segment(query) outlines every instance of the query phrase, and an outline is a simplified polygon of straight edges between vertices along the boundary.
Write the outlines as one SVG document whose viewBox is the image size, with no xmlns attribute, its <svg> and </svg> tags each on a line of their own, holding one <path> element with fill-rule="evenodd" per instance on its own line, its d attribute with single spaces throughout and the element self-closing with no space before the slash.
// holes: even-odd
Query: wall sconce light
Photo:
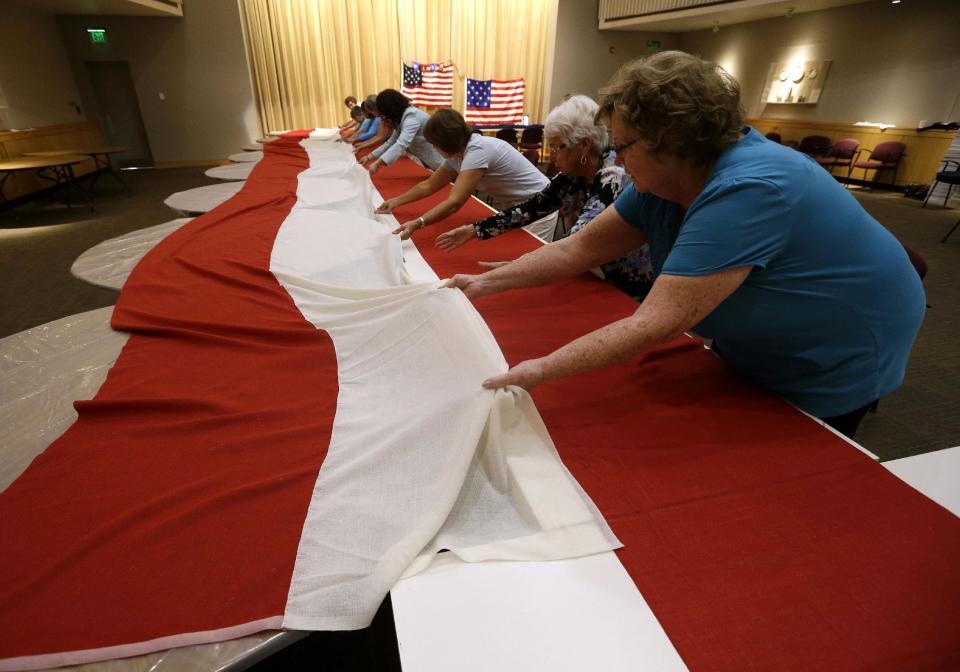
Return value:
<svg viewBox="0 0 960 672">
<path fill-rule="evenodd" d="M 786 9 L 786 13 L 785 16 L 787 19 L 793 18 L 792 17 L 794 13 L 795 9 L 794 7 L 790 7 Z"/>
<path fill-rule="evenodd" d="M 719 23 L 718 21 L 714 21 L 712 29 L 713 34 L 714 33 L 718 33 L 720 29 Z"/>
</svg>

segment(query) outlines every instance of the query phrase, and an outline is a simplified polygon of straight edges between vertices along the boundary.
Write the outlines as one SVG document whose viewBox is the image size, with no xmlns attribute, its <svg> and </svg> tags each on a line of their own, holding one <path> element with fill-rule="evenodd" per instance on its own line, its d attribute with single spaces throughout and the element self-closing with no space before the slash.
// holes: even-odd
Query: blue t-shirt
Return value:
<svg viewBox="0 0 960 672">
<path fill-rule="evenodd" d="M 367 140 L 375 136 L 379 129 L 381 122 L 381 117 L 376 116 L 369 125 L 367 129 L 360 132 L 357 137 L 358 140 L 363 141 Z"/>
<path fill-rule="evenodd" d="M 743 138 L 719 157 L 705 186 L 685 215 L 675 242 L 662 266 L 662 274 L 681 276 L 702 276 L 742 266 L 754 266 L 746 281 L 693 330 L 714 340 L 719 352 L 739 370 L 814 416 L 829 417 L 851 412 L 901 385 L 910 350 L 924 316 L 925 298 L 922 285 L 900 242 L 864 210 L 829 173 L 804 154 L 765 139 L 756 131 L 746 127 Z M 668 208 L 655 196 L 626 189 L 615 205 L 626 221 L 647 231 L 669 231 Z M 658 238 L 648 233 L 652 248 Z"/>
</svg>

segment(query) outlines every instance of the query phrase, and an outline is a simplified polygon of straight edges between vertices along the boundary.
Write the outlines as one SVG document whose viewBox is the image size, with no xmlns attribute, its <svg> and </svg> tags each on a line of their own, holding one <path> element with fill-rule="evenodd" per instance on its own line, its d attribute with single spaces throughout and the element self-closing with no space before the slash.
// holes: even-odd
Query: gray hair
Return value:
<svg viewBox="0 0 960 672">
<path fill-rule="evenodd" d="M 599 155 L 608 147 L 608 136 L 606 127 L 596 122 L 595 118 L 599 108 L 598 104 L 588 96 L 582 95 L 574 95 L 563 101 L 550 112 L 545 120 L 544 129 L 545 136 L 559 138 L 566 144 L 571 145 L 576 144 L 585 139 L 589 139 L 591 143 L 591 151 Z"/>
</svg>

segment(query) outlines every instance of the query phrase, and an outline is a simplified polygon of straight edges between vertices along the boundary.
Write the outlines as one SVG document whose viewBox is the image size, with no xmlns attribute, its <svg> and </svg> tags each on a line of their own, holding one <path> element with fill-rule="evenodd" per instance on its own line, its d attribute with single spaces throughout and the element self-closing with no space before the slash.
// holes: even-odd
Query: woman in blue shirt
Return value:
<svg viewBox="0 0 960 672">
<path fill-rule="evenodd" d="M 619 362 L 688 330 L 713 339 L 718 352 L 743 374 L 851 437 L 872 402 L 901 385 L 911 347 L 924 317 L 925 299 L 920 281 L 900 243 L 872 217 L 829 174 L 806 156 L 771 142 L 741 122 L 738 84 L 718 66 L 682 52 L 663 52 L 626 64 L 601 93 L 601 113 L 610 118 L 615 150 L 634 183 L 584 231 L 485 274 L 454 276 L 448 286 L 461 288 L 470 298 L 514 288 L 539 285 L 585 270 L 649 241 L 656 279 L 648 297 L 634 315 L 594 331 L 541 358 L 520 363 L 505 374 L 484 382 L 488 388 L 513 384 L 525 387 Z"/>
<path fill-rule="evenodd" d="M 371 123 L 365 132 L 353 140 L 353 152 L 356 153 L 365 148 L 370 147 L 375 147 L 384 142 L 391 132 L 388 129 L 388 124 L 383 121 L 376 108 L 376 95 L 370 95 L 364 102 L 362 106 L 364 111 L 371 119 Z"/>
</svg>

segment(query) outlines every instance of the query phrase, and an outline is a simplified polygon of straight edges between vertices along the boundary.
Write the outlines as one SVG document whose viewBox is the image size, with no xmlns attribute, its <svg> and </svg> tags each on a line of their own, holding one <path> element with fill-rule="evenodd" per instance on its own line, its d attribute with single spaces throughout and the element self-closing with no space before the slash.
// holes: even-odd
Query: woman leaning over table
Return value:
<svg viewBox="0 0 960 672">
<path fill-rule="evenodd" d="M 375 115 L 368 113 L 366 109 L 363 100 L 356 109 L 360 112 L 359 124 L 347 132 L 341 134 L 344 141 L 353 143 L 357 141 L 358 136 L 366 132 L 370 126 Z"/>
<path fill-rule="evenodd" d="M 377 172 L 382 165 L 390 165 L 405 152 L 409 152 L 430 169 L 435 169 L 441 164 L 443 159 L 423 136 L 423 127 L 429 118 L 428 114 L 412 105 L 406 97 L 398 91 L 386 88 L 377 95 L 376 104 L 378 114 L 392 125 L 395 130 L 385 143 L 363 158 L 360 163 L 370 163 L 368 170 L 371 175 Z"/>
<path fill-rule="evenodd" d="M 899 387 L 925 308 L 923 288 L 901 244 L 860 206 L 853 196 L 808 157 L 769 141 L 751 127 L 741 127 L 738 84 L 718 66 L 682 52 L 662 52 L 625 65 L 601 92 L 601 113 L 610 116 L 615 148 L 634 184 L 582 232 L 481 275 L 458 275 L 447 282 L 472 298 L 514 288 L 538 285 L 583 271 L 650 240 L 652 258 L 666 257 L 647 299 L 634 314 L 588 334 L 539 359 L 528 360 L 483 383 L 489 388 L 513 384 L 528 388 L 543 382 L 620 362 L 688 330 L 713 339 L 715 349 L 740 372 L 850 437 L 874 400 Z M 677 240 L 666 253 L 661 249 L 675 223 L 681 222 Z"/>
<path fill-rule="evenodd" d="M 438 236 L 436 245 L 447 252 L 475 238 L 485 240 L 515 228 L 525 226 L 554 212 L 558 212 L 558 222 L 554 237 L 555 241 L 581 230 L 614 201 L 628 182 L 623 168 L 615 162 L 616 154 L 608 149 L 607 128 L 594 120 L 599 107 L 596 102 L 587 96 L 578 95 L 570 97 L 553 109 L 545 119 L 544 134 L 555 165 L 559 171 L 546 188 L 529 199 L 483 220 L 462 226 Z M 642 300 L 650 289 L 652 276 L 648 245 L 644 244 L 620 258 L 603 264 L 600 269 L 604 278 L 635 299 Z"/>
<path fill-rule="evenodd" d="M 357 104 L 357 99 L 353 96 L 347 96 L 343 102 L 347 109 L 351 111 L 351 118 L 347 121 L 337 127 L 340 131 L 356 126 L 356 121 L 352 114 L 352 110 Z"/>
<path fill-rule="evenodd" d="M 502 140 L 475 134 L 457 111 L 443 108 L 435 113 L 424 126 L 424 136 L 445 160 L 435 172 L 400 196 L 386 200 L 375 212 L 388 213 L 398 206 L 422 199 L 438 191 L 455 179 L 452 189 L 445 200 L 423 213 L 420 217 L 404 223 L 393 232 L 406 239 L 417 229 L 437 222 L 458 211 L 476 189 L 481 189 L 498 203 L 510 205 L 527 199 L 541 190 L 548 184 L 548 178 L 511 145 Z"/>
<path fill-rule="evenodd" d="M 370 146 L 374 146 L 380 144 L 388 137 L 387 128 L 382 122 L 382 118 L 378 115 L 376 107 L 376 95 L 370 95 L 360 104 L 366 119 L 367 126 L 356 134 L 350 141 L 354 145 L 353 150 L 355 152 Z"/>
</svg>

